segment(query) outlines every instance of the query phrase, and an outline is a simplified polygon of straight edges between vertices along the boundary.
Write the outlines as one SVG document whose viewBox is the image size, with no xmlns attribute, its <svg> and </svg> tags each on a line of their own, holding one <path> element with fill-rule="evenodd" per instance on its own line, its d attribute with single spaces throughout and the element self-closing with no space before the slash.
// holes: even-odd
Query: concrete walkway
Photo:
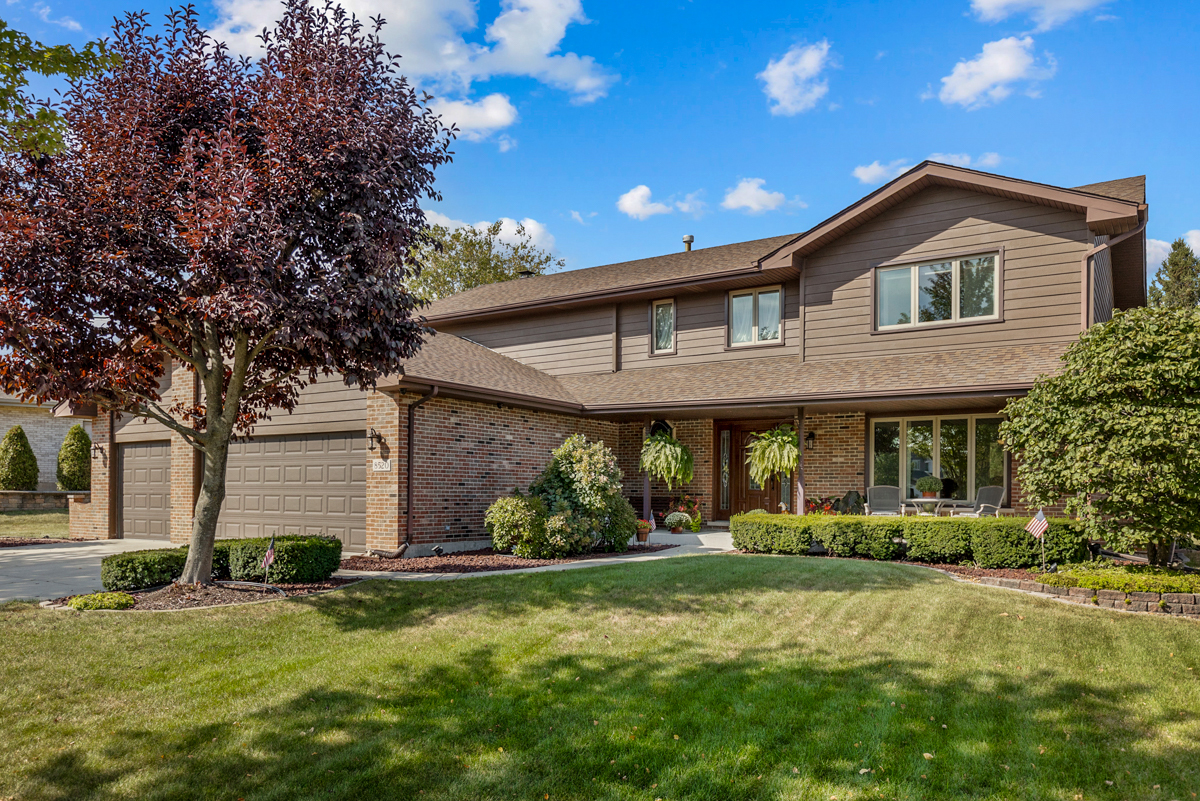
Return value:
<svg viewBox="0 0 1200 801">
<path fill-rule="evenodd" d="M 419 573 L 392 571 L 339 570 L 334 575 L 340 577 L 419 581 L 439 581 L 518 573 L 532 573 L 558 571 L 655 560 L 700 554 L 722 553 L 733 550 L 732 539 L 728 530 L 714 530 L 708 529 L 697 534 L 687 533 L 675 535 L 660 530 L 653 533 L 650 539 L 651 544 L 674 544 L 680 547 L 648 554 L 628 553 L 605 558 L 590 559 L 540 567 L 466 573 Z M 519 564 L 521 559 L 513 558 L 514 563 Z"/>
<path fill-rule="evenodd" d="M 103 589 L 100 578 L 101 558 L 112 554 L 135 550 L 176 547 L 167 541 L 143 539 L 119 539 L 0 548 L 0 603 L 16 600 L 47 600 L 75 594 L 95 592 Z"/>
</svg>

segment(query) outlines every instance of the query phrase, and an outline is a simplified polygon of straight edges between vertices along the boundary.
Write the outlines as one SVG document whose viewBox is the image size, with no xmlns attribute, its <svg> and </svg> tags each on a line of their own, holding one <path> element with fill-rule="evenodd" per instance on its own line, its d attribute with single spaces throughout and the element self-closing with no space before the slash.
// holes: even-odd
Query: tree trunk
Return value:
<svg viewBox="0 0 1200 801">
<path fill-rule="evenodd" d="M 1147 557 L 1149 564 L 1162 567 L 1168 566 L 1172 551 L 1172 541 L 1152 541 L 1147 543 Z"/>
<path fill-rule="evenodd" d="M 211 584 L 213 551 L 218 515 L 226 493 L 225 483 L 229 445 L 229 435 L 219 436 L 214 433 L 204 451 L 204 464 L 201 488 L 195 505 L 190 544 L 184 569 L 179 581 L 183 584 Z"/>
</svg>

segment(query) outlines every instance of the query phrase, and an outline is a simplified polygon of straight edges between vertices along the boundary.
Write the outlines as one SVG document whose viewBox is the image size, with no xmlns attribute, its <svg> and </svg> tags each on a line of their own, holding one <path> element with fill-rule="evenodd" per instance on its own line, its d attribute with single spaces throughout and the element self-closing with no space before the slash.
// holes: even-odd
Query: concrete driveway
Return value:
<svg viewBox="0 0 1200 801">
<path fill-rule="evenodd" d="M 123 539 L 88 542 L 50 544 L 0 548 L 0 603 L 16 600 L 45 600 L 102 590 L 100 575 L 101 559 L 112 554 L 135 550 L 177 547 L 166 541 L 142 539 Z"/>
</svg>

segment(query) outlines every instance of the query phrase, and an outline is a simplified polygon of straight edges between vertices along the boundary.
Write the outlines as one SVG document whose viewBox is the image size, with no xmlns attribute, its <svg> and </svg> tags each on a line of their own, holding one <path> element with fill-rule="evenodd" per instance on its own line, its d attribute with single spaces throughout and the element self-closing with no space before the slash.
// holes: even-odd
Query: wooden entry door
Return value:
<svg viewBox="0 0 1200 801">
<path fill-rule="evenodd" d="M 780 501 L 789 494 L 790 482 L 772 478 L 767 487 L 760 486 L 751 478 L 746 459 L 747 449 L 755 434 L 773 427 L 770 421 L 718 424 L 716 428 L 716 453 L 719 461 L 716 472 L 717 485 L 715 494 L 718 519 L 760 508 L 770 512 L 780 512 Z M 728 487 L 724 489 L 720 483 L 728 479 Z"/>
</svg>

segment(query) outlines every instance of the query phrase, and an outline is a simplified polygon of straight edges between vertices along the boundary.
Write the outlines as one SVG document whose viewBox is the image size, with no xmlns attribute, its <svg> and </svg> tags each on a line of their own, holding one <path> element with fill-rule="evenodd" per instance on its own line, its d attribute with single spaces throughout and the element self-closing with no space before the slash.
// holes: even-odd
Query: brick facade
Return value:
<svg viewBox="0 0 1200 801">
<path fill-rule="evenodd" d="M 807 498 L 840 497 L 852 489 L 865 493 L 866 479 L 864 474 L 866 458 L 866 416 L 861 412 L 805 414 L 804 434 L 815 433 L 814 448 L 804 452 L 805 489 Z"/>
<path fill-rule="evenodd" d="M 0 438 L 15 426 L 21 426 L 29 440 L 38 464 L 39 472 L 38 491 L 54 491 L 57 487 L 57 459 L 59 450 L 68 430 L 76 424 L 81 424 L 91 437 L 91 424 L 87 419 L 56 418 L 49 407 L 20 404 L 0 404 Z"/>
<path fill-rule="evenodd" d="M 374 452 L 368 450 L 367 469 L 366 548 L 389 551 L 394 550 L 404 541 L 406 525 L 406 505 L 407 407 L 418 399 L 410 395 L 400 399 L 387 393 L 372 392 L 368 398 L 367 432 L 375 431 L 382 438 Z M 387 460 L 389 471 L 374 471 L 373 464 L 376 459 Z"/>
<path fill-rule="evenodd" d="M 115 463 L 115 447 L 112 442 L 111 420 L 107 413 L 102 413 L 91 422 L 93 443 L 100 446 L 96 456 L 92 460 L 91 491 L 86 494 L 69 496 L 69 533 L 71 537 L 106 539 L 119 537 L 115 527 L 112 467 Z"/>
<path fill-rule="evenodd" d="M 654 509 L 658 510 L 673 497 L 685 494 L 700 498 L 702 519 L 711 520 L 713 512 L 714 420 L 710 419 L 686 420 L 668 420 L 676 438 L 692 452 L 695 461 L 692 482 L 669 489 L 665 482 L 656 479 L 651 481 L 651 493 Z M 644 492 L 644 479 L 638 468 L 645 429 L 644 423 L 619 423 L 618 461 L 626 477 L 625 494 L 634 501 L 634 508 L 640 518 L 643 513 L 641 499 Z"/>
<path fill-rule="evenodd" d="M 170 538 L 173 543 L 185 544 L 190 541 L 196 500 L 198 492 L 202 457 L 180 434 L 172 432 L 170 440 L 171 460 L 171 482 L 170 501 L 171 507 Z M 173 366 L 170 390 L 164 400 L 164 407 L 179 404 L 189 407 L 197 401 L 198 377 L 181 362 L 175 361 Z"/>
</svg>

